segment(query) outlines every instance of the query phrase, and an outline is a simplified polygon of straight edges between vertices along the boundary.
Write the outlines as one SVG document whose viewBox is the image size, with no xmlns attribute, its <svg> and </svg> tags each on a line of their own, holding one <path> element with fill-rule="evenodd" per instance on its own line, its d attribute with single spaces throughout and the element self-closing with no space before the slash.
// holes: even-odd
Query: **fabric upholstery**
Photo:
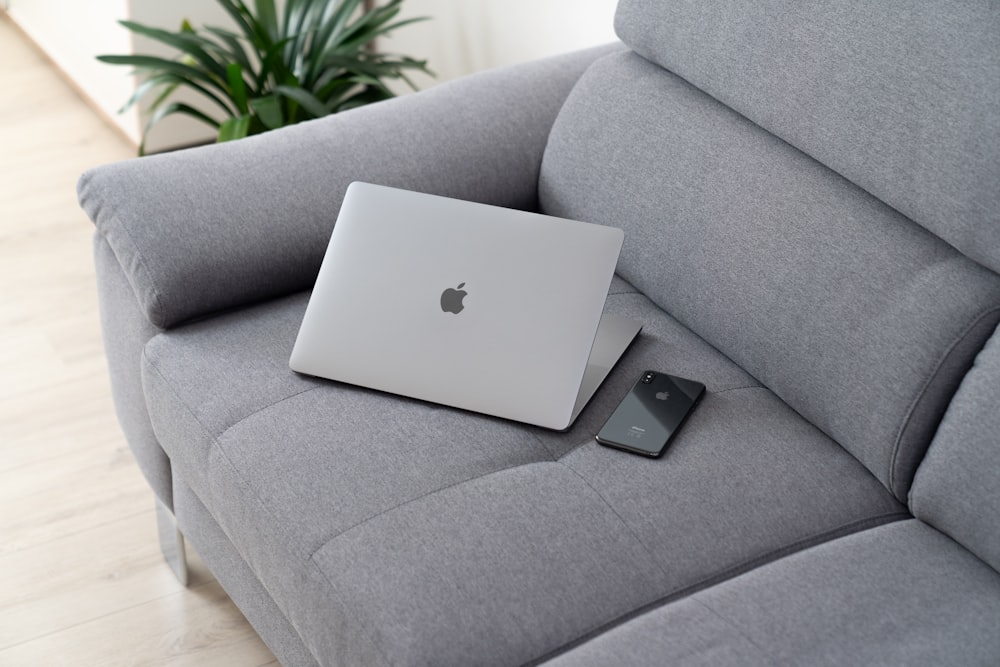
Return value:
<svg viewBox="0 0 1000 667">
<path fill-rule="evenodd" d="M 519 665 L 589 630 L 596 622 L 612 618 L 654 600 L 664 577 L 639 537 L 631 532 L 583 479 L 556 463 L 539 463 L 496 473 L 422 497 L 349 530 L 322 547 L 312 558 L 367 631 L 386 664 L 463 665 L 476 664 Z M 356 664 L 379 663 L 367 656 Z"/>
<path fill-rule="evenodd" d="M 1000 656 L 1000 632 L 996 632 L 1000 609 L 1000 575 L 943 535 L 919 521 L 911 520 L 882 526 L 815 547 L 643 615 L 547 663 L 553 667 L 622 664 L 641 666 L 830 665 L 984 666 L 995 664 Z"/>
<path fill-rule="evenodd" d="M 188 540 L 197 545 L 197 554 L 216 577 L 223 588 L 282 664 L 287 667 L 314 667 L 318 664 L 303 642 L 274 603 L 273 599 L 251 570 L 214 519 L 211 513 L 183 481 L 174 479 L 174 511 L 179 526 Z"/>
<path fill-rule="evenodd" d="M 910 508 L 916 516 L 949 535 L 1000 572 L 1000 330 L 992 337 L 965 378 L 946 414 L 917 475 L 910 497 Z"/>
<path fill-rule="evenodd" d="M 614 314 L 641 314 L 647 329 L 574 427 L 563 434 L 294 374 L 286 363 L 307 298 L 300 294 L 170 330 L 151 340 L 144 351 L 143 380 L 154 427 L 177 472 L 207 507 L 315 657 L 332 662 L 375 664 L 467 664 L 474 649 L 499 665 L 536 659 L 633 611 L 839 534 L 898 517 L 904 510 L 864 467 L 732 363 L 618 279 L 607 307 Z M 663 459 L 650 461 L 593 444 L 593 425 L 603 421 L 639 372 L 650 366 L 706 380 L 709 394 Z M 657 513 L 665 528 L 650 525 L 648 513 Z M 245 391 L 228 391 L 237 382 Z"/>
<path fill-rule="evenodd" d="M 140 362 L 143 347 L 149 339 L 161 331 L 150 323 L 141 311 L 127 277 L 103 236 L 95 232 L 93 242 L 96 274 L 100 287 L 99 309 L 105 354 L 111 379 L 111 387 L 117 418 L 139 467 L 156 495 L 168 508 L 172 508 L 172 478 L 169 460 L 157 441 L 151 425 L 141 382 Z"/>
<path fill-rule="evenodd" d="M 653 301 L 729 357 L 858 458 L 904 501 L 917 465 L 963 372 L 1000 317 L 1000 278 L 846 180 L 676 76 L 633 53 L 602 57 L 581 77 L 555 123 L 543 161 L 539 189 L 543 210 L 554 215 L 619 226 L 626 233 L 618 272 Z"/>
<path fill-rule="evenodd" d="M 539 429 L 535 435 L 544 445 L 552 457 L 559 458 L 581 445 L 580 433 L 596 434 L 607 418 L 643 372 L 652 369 L 666 372 L 683 377 L 696 378 L 718 393 L 749 387 L 761 387 L 760 383 L 703 340 L 672 318 L 663 316 L 662 311 L 625 281 L 616 276 L 610 289 L 611 299 L 615 313 L 642 323 L 642 331 L 601 388 L 575 422 L 573 429 L 565 433 Z"/>
<path fill-rule="evenodd" d="M 899 515 L 903 510 L 863 468 L 839 446 L 802 419 L 765 388 L 746 388 L 708 393 L 683 427 L 684 437 L 671 444 L 669 457 L 652 462 L 634 455 L 610 457 L 604 447 L 590 441 L 562 459 L 565 464 L 586 479 L 643 541 L 669 575 L 669 596 L 706 583 L 709 577 L 728 575 L 766 559 L 797 543 L 860 529 L 858 524 Z"/>
<path fill-rule="evenodd" d="M 964 0 L 944 3 L 928 0 L 904 3 L 863 2 L 805 3 L 789 0 L 734 3 L 723 0 L 622 0 L 617 7 L 616 29 L 621 39 L 639 54 L 673 72 L 767 130 L 836 171 L 994 271 L 1000 271 L 1000 89 L 1000 14 L 994 4 Z"/>
<path fill-rule="evenodd" d="M 141 466 L 161 497 L 172 497 L 178 520 L 280 659 L 290 665 L 643 664 L 997 664 L 1000 657 L 996 468 L 998 343 L 979 352 L 1000 318 L 997 12 L 968 2 L 901 7 L 848 2 L 804 9 L 788 0 L 742 3 L 621 0 L 617 29 L 639 54 L 616 45 L 479 75 L 422 93 L 247 140 L 103 167 L 82 176 L 80 202 L 95 221 L 102 313 L 119 414 Z M 641 319 L 645 329 L 570 431 L 559 433 L 295 374 L 288 357 L 345 187 L 364 180 L 623 227 L 626 241 L 607 311 Z M 649 460 L 597 445 L 592 437 L 641 371 L 652 368 L 704 381 L 707 395 L 661 459 Z"/>
<path fill-rule="evenodd" d="M 360 180 L 516 208 L 535 209 L 538 167 L 551 123 L 575 79 L 593 59 L 621 46 L 611 45 L 494 71 L 444 84 L 418 95 L 407 96 L 244 140 L 102 166 L 83 174 L 78 185 L 79 202 L 108 241 L 130 281 L 143 312 L 154 325 L 164 328 L 210 312 L 308 288 L 315 278 L 345 190 L 351 181 Z"/>
</svg>

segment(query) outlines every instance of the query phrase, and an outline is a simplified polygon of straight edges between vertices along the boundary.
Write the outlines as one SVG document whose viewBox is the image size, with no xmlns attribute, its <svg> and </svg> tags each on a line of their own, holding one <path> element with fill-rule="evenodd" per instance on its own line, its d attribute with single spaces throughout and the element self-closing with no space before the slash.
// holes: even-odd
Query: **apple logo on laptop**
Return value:
<svg viewBox="0 0 1000 667">
<path fill-rule="evenodd" d="M 451 288 L 445 289 L 441 296 L 440 303 L 442 311 L 457 314 L 461 312 L 464 308 L 463 300 L 468 293 L 462 289 L 465 285 L 464 281 L 455 288 Z"/>
<path fill-rule="evenodd" d="M 655 394 L 656 399 L 664 401 L 669 399 L 670 395 L 667 391 L 662 391 Z"/>
</svg>

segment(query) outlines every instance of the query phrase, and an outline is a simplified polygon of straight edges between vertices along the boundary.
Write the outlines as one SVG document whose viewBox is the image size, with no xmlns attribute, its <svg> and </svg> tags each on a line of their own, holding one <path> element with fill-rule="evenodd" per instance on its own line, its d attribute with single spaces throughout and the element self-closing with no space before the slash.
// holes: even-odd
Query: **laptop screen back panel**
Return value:
<svg viewBox="0 0 1000 667">
<path fill-rule="evenodd" d="M 348 190 L 289 364 L 296 371 L 555 429 L 569 425 L 622 242 L 622 231 L 612 228 L 355 182 Z"/>
</svg>

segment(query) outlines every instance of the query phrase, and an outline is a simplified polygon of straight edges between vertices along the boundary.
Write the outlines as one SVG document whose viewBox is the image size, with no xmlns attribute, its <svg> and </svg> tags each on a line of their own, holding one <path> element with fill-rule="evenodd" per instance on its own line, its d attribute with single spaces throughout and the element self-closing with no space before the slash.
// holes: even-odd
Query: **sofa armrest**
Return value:
<svg viewBox="0 0 1000 667">
<path fill-rule="evenodd" d="M 164 328 L 221 310 L 308 288 L 313 283 L 348 183 L 359 180 L 516 208 L 536 208 L 539 167 L 549 131 L 566 96 L 590 62 L 622 46 L 609 45 L 461 78 L 415 94 L 242 140 L 104 165 L 84 173 L 78 184 L 79 201 L 120 262 L 142 310 L 152 324 Z"/>
</svg>

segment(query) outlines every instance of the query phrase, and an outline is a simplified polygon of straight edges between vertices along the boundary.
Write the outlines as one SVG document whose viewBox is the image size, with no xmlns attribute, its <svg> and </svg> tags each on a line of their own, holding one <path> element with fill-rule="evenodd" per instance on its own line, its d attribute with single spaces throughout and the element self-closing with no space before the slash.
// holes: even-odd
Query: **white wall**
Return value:
<svg viewBox="0 0 1000 667">
<path fill-rule="evenodd" d="M 512 64 L 609 42 L 617 39 L 612 28 L 616 0 L 406 0 L 400 18 L 428 16 L 431 20 L 406 26 L 378 43 L 380 49 L 429 60 L 428 66 L 438 77 L 432 78 L 421 75 L 414 77 L 421 89 L 474 71 Z"/>
<path fill-rule="evenodd" d="M 136 81 L 129 67 L 107 65 L 96 60 L 96 55 L 143 53 L 172 56 L 169 49 L 145 37 L 136 36 L 116 23 L 123 18 L 171 30 L 178 29 L 183 18 L 212 25 L 231 25 L 226 12 L 209 0 L 172 0 L 168 2 L 147 0 L 8 0 L 8 14 L 73 81 L 91 101 L 138 146 L 144 124 L 135 106 L 123 114 L 117 112 L 135 91 Z M 160 123 L 149 137 L 147 149 L 153 151 L 208 139 L 214 136 L 214 131 L 206 125 L 185 117 L 171 117 Z M 187 95 L 180 98 L 188 102 L 197 101 L 198 95 Z"/>
<path fill-rule="evenodd" d="M 379 42 L 380 49 L 428 60 L 436 79 L 419 74 L 413 76 L 420 89 L 469 73 L 615 40 L 612 23 L 616 0 L 406 0 L 400 18 L 429 16 L 432 20 L 407 26 Z M 121 116 L 116 112 L 134 91 L 135 81 L 127 67 L 106 65 L 93 59 L 99 54 L 152 53 L 169 55 L 165 48 L 143 37 L 134 37 L 116 22 L 124 18 L 175 31 L 185 17 L 195 25 L 231 25 L 229 17 L 211 0 L 7 0 L 9 16 L 75 81 L 79 88 L 137 144 L 143 123 L 135 109 Z M 160 123 L 147 139 L 149 151 L 210 139 L 215 134 L 210 127 L 185 117 L 172 117 Z M 215 108 L 211 103 L 200 104 L 197 94 L 187 94 L 184 99 L 206 110 Z M 403 85 L 393 87 L 401 93 L 409 89 Z"/>
</svg>

